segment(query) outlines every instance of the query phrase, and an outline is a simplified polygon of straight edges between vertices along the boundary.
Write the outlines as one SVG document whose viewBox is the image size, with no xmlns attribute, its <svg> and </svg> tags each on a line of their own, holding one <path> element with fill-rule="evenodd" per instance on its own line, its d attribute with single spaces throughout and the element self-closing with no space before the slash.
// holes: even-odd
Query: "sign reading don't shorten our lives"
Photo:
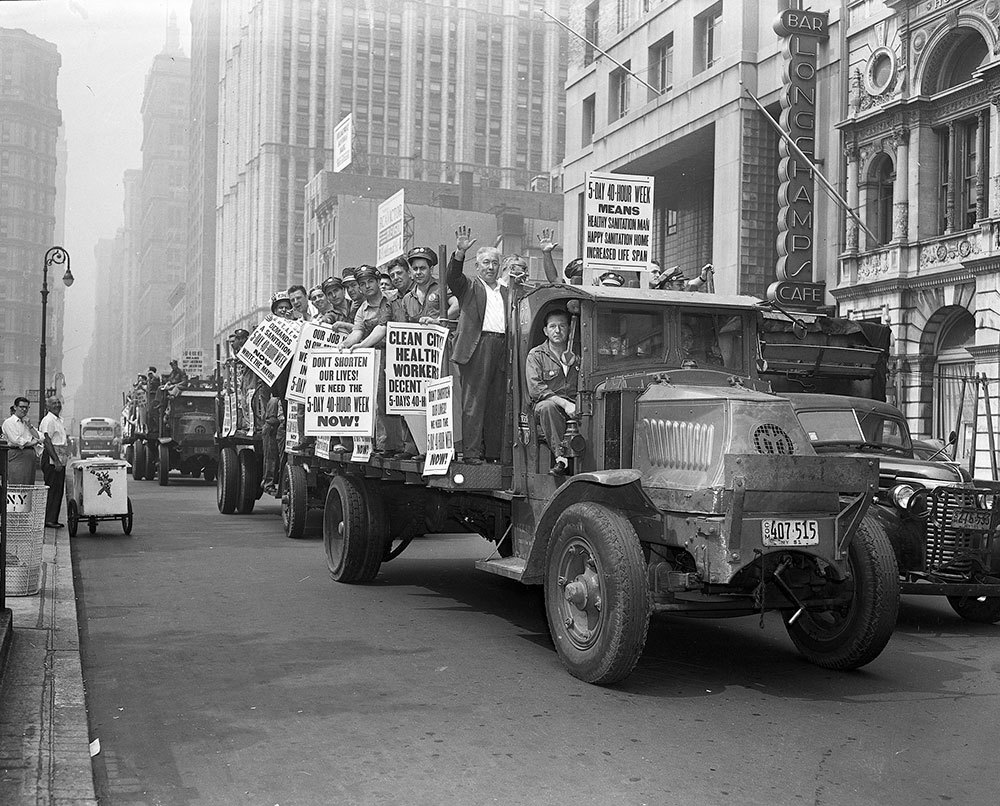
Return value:
<svg viewBox="0 0 1000 806">
<path fill-rule="evenodd" d="M 314 323 L 307 323 L 302 326 L 296 346 L 290 369 L 288 386 L 285 395 L 286 399 L 302 403 L 306 403 L 307 364 L 308 352 L 312 350 L 336 347 L 347 338 L 347 334 L 336 331 L 332 326 Z"/>
<path fill-rule="evenodd" d="M 272 386 L 292 358 L 303 322 L 270 316 L 255 328 L 236 357 L 248 367 L 269 386 Z"/>
<path fill-rule="evenodd" d="M 426 385 L 440 377 L 444 349 L 448 333 L 446 328 L 439 326 L 390 322 L 387 326 L 386 341 L 386 410 L 388 414 L 423 414 L 426 407 Z"/>
<path fill-rule="evenodd" d="M 584 209 L 584 268 L 591 278 L 593 273 L 609 271 L 648 271 L 650 260 L 654 178 L 649 176 L 587 172 Z"/>
<path fill-rule="evenodd" d="M 426 408 L 427 434 L 426 452 L 422 475 L 445 475 L 454 456 L 454 427 L 453 376 L 446 376 L 435 381 L 427 382 L 427 404 Z"/>
<path fill-rule="evenodd" d="M 374 432 L 376 380 L 379 369 L 379 351 L 371 347 L 350 352 L 335 350 L 315 350 L 307 353 L 306 392 L 304 431 L 306 436 L 349 436 L 372 437 Z"/>
</svg>

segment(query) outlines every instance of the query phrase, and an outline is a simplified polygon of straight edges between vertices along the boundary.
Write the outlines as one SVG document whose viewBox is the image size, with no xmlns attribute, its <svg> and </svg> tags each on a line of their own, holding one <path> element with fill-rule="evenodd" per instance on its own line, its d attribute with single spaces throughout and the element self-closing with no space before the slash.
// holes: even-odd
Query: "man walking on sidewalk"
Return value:
<svg viewBox="0 0 1000 806">
<path fill-rule="evenodd" d="M 45 442 L 45 449 L 40 459 L 45 483 L 48 487 L 46 508 L 45 525 L 52 528 L 60 528 L 64 526 L 58 520 L 64 491 L 66 468 L 70 455 L 67 433 L 61 417 L 62 402 L 54 395 L 46 399 L 48 412 L 40 423 L 39 431 Z"/>
</svg>

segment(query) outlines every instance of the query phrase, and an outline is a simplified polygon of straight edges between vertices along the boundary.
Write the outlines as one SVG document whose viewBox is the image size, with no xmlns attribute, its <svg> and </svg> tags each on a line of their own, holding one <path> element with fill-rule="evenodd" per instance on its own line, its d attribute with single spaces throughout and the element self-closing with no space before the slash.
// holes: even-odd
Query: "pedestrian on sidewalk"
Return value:
<svg viewBox="0 0 1000 806">
<path fill-rule="evenodd" d="M 49 396 L 46 401 L 48 412 L 40 423 L 39 431 L 44 441 L 44 451 L 41 457 L 41 463 L 45 483 L 48 487 L 45 522 L 46 526 L 52 528 L 62 528 L 63 524 L 58 521 L 65 485 L 66 465 L 70 458 L 68 436 L 61 416 L 62 402 L 55 396 Z"/>
<path fill-rule="evenodd" d="M 10 449 L 8 456 L 8 484 L 27 485 L 34 485 L 37 466 L 37 458 L 42 452 L 44 443 L 38 432 L 28 419 L 30 404 L 28 398 L 21 396 L 14 399 L 14 410 L 10 417 L 0 426 Z"/>
</svg>

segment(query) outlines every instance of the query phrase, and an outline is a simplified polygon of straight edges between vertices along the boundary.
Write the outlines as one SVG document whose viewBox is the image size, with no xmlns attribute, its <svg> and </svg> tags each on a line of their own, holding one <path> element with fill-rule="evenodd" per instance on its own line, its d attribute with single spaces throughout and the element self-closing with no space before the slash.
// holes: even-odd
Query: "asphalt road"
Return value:
<svg viewBox="0 0 1000 806">
<path fill-rule="evenodd" d="M 775 615 L 760 630 L 756 618 L 715 621 L 657 618 L 638 668 L 624 684 L 611 688 L 590 687 L 564 673 L 553 650 L 538 593 L 471 567 L 491 547 L 477 537 L 454 535 L 419 539 L 369 586 L 346 586 L 329 580 L 317 528 L 305 541 L 285 540 L 275 503 L 246 516 L 222 516 L 216 511 L 213 486 L 178 479 L 167 489 L 146 481 L 130 484 L 136 523 L 130 538 L 115 523 L 103 523 L 93 538 L 83 529 L 73 543 L 91 735 L 102 741 L 94 773 L 101 804 L 281 804 L 570 804 L 574 806 L 630 804 L 989 804 L 997 802 L 996 718 L 1000 711 L 1000 628 L 964 624 L 942 600 L 905 597 L 898 629 L 884 654 L 858 673 L 835 673 L 812 667 L 798 657 Z"/>
</svg>

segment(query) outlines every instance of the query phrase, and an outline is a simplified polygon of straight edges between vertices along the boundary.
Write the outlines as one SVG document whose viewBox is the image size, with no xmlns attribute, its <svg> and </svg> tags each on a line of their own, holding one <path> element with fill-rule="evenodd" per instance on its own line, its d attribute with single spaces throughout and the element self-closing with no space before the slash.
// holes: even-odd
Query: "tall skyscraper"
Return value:
<svg viewBox="0 0 1000 806">
<path fill-rule="evenodd" d="M 56 225 L 57 144 L 61 115 L 57 102 L 57 80 L 61 59 L 56 46 L 20 29 L 0 29 L 0 334 L 0 397 L 5 400 L 39 386 L 38 362 L 41 333 L 41 287 L 45 252 L 54 244 Z M 47 308 L 47 354 L 45 386 L 50 386 L 61 369 L 62 304 L 60 296 L 50 296 Z M 63 266 L 48 277 L 49 289 L 61 281 Z"/>
<path fill-rule="evenodd" d="M 301 281 L 304 275 L 304 187 L 322 168 L 332 169 L 333 129 L 344 116 L 353 112 L 355 127 L 351 173 L 458 184 L 461 172 L 470 172 L 477 187 L 553 189 L 549 178 L 561 163 L 564 139 L 565 33 L 535 10 L 540 5 L 557 17 L 565 10 L 565 0 L 341 0 L 333 4 L 317 0 L 225 0 L 223 7 L 219 109 L 219 188 L 217 216 L 216 337 L 219 341 L 235 327 L 255 322 L 267 311 L 267 298 L 273 291 Z"/>
</svg>

